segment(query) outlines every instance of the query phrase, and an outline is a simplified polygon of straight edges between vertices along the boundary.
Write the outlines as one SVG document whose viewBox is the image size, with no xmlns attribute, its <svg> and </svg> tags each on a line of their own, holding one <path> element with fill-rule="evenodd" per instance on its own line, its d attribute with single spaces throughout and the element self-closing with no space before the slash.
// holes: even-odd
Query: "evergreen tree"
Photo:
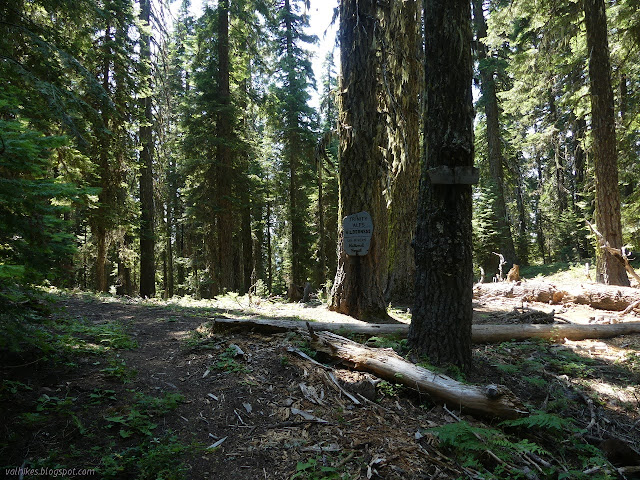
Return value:
<svg viewBox="0 0 640 480">
<path fill-rule="evenodd" d="M 388 271 L 385 279 L 385 299 L 406 302 L 413 296 L 415 277 L 415 253 L 412 247 L 415 231 L 419 178 L 420 147 L 419 136 L 419 101 L 423 80 L 423 71 L 421 63 L 420 24 L 418 1 L 392 2 L 381 10 L 383 36 L 382 63 L 378 80 L 385 115 L 386 141 L 383 145 L 388 171 L 386 194 L 388 209 Z"/>
<path fill-rule="evenodd" d="M 275 54 L 275 72 L 271 90 L 271 106 L 270 117 L 277 135 L 277 141 L 281 143 L 282 165 L 281 187 L 287 192 L 288 202 L 287 208 L 288 252 L 290 266 L 288 274 L 288 287 L 290 301 L 302 298 L 300 288 L 309 277 L 312 239 L 307 219 L 309 218 L 308 201 L 313 183 L 313 150 L 315 143 L 315 113 L 308 103 L 310 97 L 308 89 L 315 86 L 309 53 L 304 48 L 304 44 L 315 42 L 316 38 L 305 33 L 308 23 L 308 16 L 302 9 L 301 0 L 284 0 L 276 2 L 275 15 L 271 24 Z"/>
<path fill-rule="evenodd" d="M 594 150 L 594 159 L 596 182 L 596 224 L 607 246 L 619 248 L 623 245 L 620 207 L 620 196 L 618 188 L 618 172 L 613 93 L 611 85 L 611 78 L 605 5 L 603 0 L 585 0 L 584 5 L 587 40 L 589 54 L 589 70 L 591 105 L 591 122 Z M 629 280 L 623 263 L 606 249 L 597 248 L 597 281 L 603 283 L 617 285 L 629 286 Z"/>
<path fill-rule="evenodd" d="M 439 171 L 467 171 L 473 166 L 473 110 L 471 92 L 472 71 L 471 50 L 471 14 L 469 1 L 427 0 L 425 9 L 426 107 L 424 121 L 424 135 L 426 158 L 421 177 L 417 230 L 415 243 L 417 276 L 415 301 L 408 338 L 409 344 L 417 354 L 425 354 L 436 364 L 453 364 L 464 369 L 469 368 L 471 363 L 472 290 L 473 285 L 471 205 L 471 185 L 461 183 L 441 184 L 434 181 Z"/>
<path fill-rule="evenodd" d="M 340 148 L 339 187 L 340 203 L 338 219 L 366 210 L 370 215 L 374 226 L 368 254 L 363 256 L 348 256 L 345 251 L 340 230 L 338 245 L 338 265 L 329 309 L 365 320 L 387 317 L 380 272 L 386 267 L 383 258 L 386 247 L 386 211 L 382 188 L 383 170 L 381 152 L 377 144 L 379 121 L 376 82 L 377 69 L 376 54 L 377 2 L 373 0 L 360 1 L 346 0 L 340 4 L 340 23 L 339 34 L 341 58 L 341 95 L 339 126 Z"/>
</svg>

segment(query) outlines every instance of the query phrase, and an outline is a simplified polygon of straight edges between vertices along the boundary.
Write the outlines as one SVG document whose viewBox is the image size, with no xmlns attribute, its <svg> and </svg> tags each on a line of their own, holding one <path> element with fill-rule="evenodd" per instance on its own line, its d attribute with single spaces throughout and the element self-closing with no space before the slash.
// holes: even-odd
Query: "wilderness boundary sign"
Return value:
<svg viewBox="0 0 640 480">
<path fill-rule="evenodd" d="M 350 256 L 363 256 L 367 254 L 369 250 L 373 228 L 372 218 L 368 212 L 363 211 L 358 213 L 346 216 L 343 220 L 343 241 L 345 253 Z"/>
</svg>

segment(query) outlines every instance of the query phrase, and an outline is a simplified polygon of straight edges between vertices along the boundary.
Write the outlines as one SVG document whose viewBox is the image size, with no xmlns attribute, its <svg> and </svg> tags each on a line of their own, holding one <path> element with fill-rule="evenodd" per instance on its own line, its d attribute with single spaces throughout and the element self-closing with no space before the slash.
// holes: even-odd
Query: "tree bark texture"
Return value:
<svg viewBox="0 0 640 480">
<path fill-rule="evenodd" d="M 218 270 L 215 274 L 217 284 L 216 291 L 221 292 L 234 289 L 235 278 L 234 273 L 233 258 L 234 212 L 232 199 L 233 195 L 233 180 L 234 176 L 233 165 L 233 126 L 234 120 L 231 108 L 230 83 L 229 42 L 229 0 L 221 0 L 218 5 L 218 41 L 217 45 L 218 61 L 218 81 L 219 109 L 216 126 L 217 132 L 217 203 L 217 260 Z"/>
<path fill-rule="evenodd" d="M 494 76 L 495 72 L 485 44 L 483 42 L 487 35 L 487 25 L 485 20 L 483 6 L 485 0 L 473 0 L 473 13 L 477 36 L 477 56 L 479 65 L 480 85 L 485 114 L 489 170 L 490 175 L 489 183 L 496 193 L 496 200 L 494 204 L 494 213 L 497 227 L 500 233 L 499 248 L 507 263 L 506 268 L 509 269 L 517 260 L 512 234 L 507 216 L 504 188 L 504 163 L 500 130 L 499 110 Z M 484 265 L 486 277 L 489 281 L 496 275 L 498 266 L 496 255 L 490 255 Z"/>
<path fill-rule="evenodd" d="M 153 171 L 153 149 L 152 126 L 153 119 L 152 110 L 152 99 L 149 94 L 142 99 L 143 123 L 139 129 L 140 142 L 142 146 L 140 154 L 140 206 L 141 210 L 140 227 L 140 296 L 145 297 L 152 297 L 156 294 L 155 277 L 155 249 L 154 216 Z M 140 44 L 141 70 L 145 76 L 150 90 L 151 88 L 151 78 L 147 62 L 151 62 L 150 34 L 141 31 Z M 143 24 L 150 25 L 151 0 L 140 0 L 140 19 Z"/>
<path fill-rule="evenodd" d="M 381 74 L 383 107 L 386 113 L 386 129 L 387 147 L 384 151 L 390 178 L 387 193 L 389 209 L 388 262 L 388 276 L 385 289 L 385 300 L 406 301 L 412 299 L 415 280 L 415 256 L 412 244 L 415 234 L 419 180 L 420 173 L 419 114 L 420 91 L 423 85 L 423 70 L 421 66 L 420 25 L 419 9 L 417 0 L 391 2 L 382 9 L 382 27 L 384 34 Z"/>
<path fill-rule="evenodd" d="M 465 0 L 427 0 L 425 12 L 426 104 L 424 132 L 426 159 L 421 175 L 416 240 L 416 291 L 412 321 L 409 333 L 409 343 L 416 352 L 428 356 L 434 364 L 454 364 L 464 369 L 471 365 L 471 338 L 473 270 L 472 264 L 471 185 L 456 184 L 452 185 L 431 184 L 427 169 L 441 166 L 454 167 L 472 167 L 474 151 L 473 138 L 473 113 L 471 89 L 472 73 L 471 51 L 470 4 Z"/>
<path fill-rule="evenodd" d="M 341 81 L 340 90 L 341 94 L 339 126 L 340 148 L 339 191 L 340 202 L 339 219 L 361 211 L 368 211 L 374 224 L 369 253 L 364 256 L 347 256 L 343 247 L 341 221 L 338 244 L 338 266 L 333 288 L 330 309 L 364 320 L 387 316 L 379 275 L 384 268 L 381 260 L 386 244 L 386 213 L 382 191 L 382 155 L 375 142 L 378 137 L 378 107 L 376 86 L 376 56 L 377 0 L 344 0 L 340 5 Z"/>
<path fill-rule="evenodd" d="M 607 25 L 604 0 L 584 0 L 585 21 L 589 59 L 589 72 L 591 107 L 591 124 L 596 185 L 596 225 L 610 247 L 619 249 L 622 245 L 622 235 L 616 139 L 614 105 L 609 54 Z M 597 281 L 606 284 L 628 286 L 629 282 L 624 265 L 603 249 L 597 249 Z"/>
</svg>

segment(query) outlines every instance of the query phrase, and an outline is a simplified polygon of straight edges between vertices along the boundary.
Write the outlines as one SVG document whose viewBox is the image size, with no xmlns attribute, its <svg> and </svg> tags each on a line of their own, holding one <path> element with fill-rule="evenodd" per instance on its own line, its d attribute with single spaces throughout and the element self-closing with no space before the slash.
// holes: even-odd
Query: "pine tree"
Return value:
<svg viewBox="0 0 640 480">
<path fill-rule="evenodd" d="M 340 207 L 338 219 L 366 210 L 374 223 L 369 252 L 364 256 L 348 256 L 345 251 L 340 230 L 338 245 L 339 256 L 336 277 L 333 287 L 330 309 L 364 320 L 386 318 L 387 314 L 380 280 L 380 270 L 384 271 L 383 254 L 386 248 L 386 212 L 382 190 L 383 169 L 381 152 L 375 141 L 379 122 L 376 83 L 377 67 L 376 56 L 377 2 L 373 0 L 360 1 L 346 0 L 340 4 L 340 23 L 339 34 L 341 58 L 341 83 L 339 89 L 341 94 L 339 127 L 340 149 L 339 184 Z"/>
<path fill-rule="evenodd" d="M 156 292 L 155 279 L 155 213 L 153 179 L 153 163 L 154 147 L 153 143 L 152 88 L 150 68 L 151 58 L 151 24 L 151 0 L 140 0 L 140 20 L 141 24 L 140 39 L 140 68 L 142 79 L 147 84 L 141 101 L 142 117 L 139 132 L 139 140 L 142 148 L 140 154 L 140 206 L 141 210 L 140 227 L 140 296 L 145 297 L 154 297 Z"/>
<path fill-rule="evenodd" d="M 423 71 L 421 63 L 420 24 L 418 1 L 392 2 L 382 10 L 383 47 L 381 52 L 382 62 L 378 80 L 385 112 L 386 140 L 385 151 L 389 178 L 386 193 L 388 208 L 388 270 L 385 289 L 385 299 L 405 302 L 413 296 L 415 277 L 415 253 L 411 245 L 414 239 L 416 219 L 419 178 L 420 146 L 419 137 L 420 93 L 423 81 Z"/>
<path fill-rule="evenodd" d="M 449 169 L 467 171 L 472 167 L 474 158 L 473 131 L 473 110 L 471 94 L 472 69 L 471 54 L 471 14 L 469 1 L 427 0 L 425 9 L 426 107 L 424 121 L 424 135 L 426 158 L 421 177 L 417 230 L 415 243 L 417 276 L 415 301 L 408 339 L 411 347 L 418 354 L 423 354 L 436 364 L 452 364 L 469 369 L 471 362 L 472 291 L 473 283 L 471 206 L 471 184 L 440 184 L 433 181 L 436 171 Z"/>
<path fill-rule="evenodd" d="M 317 41 L 315 37 L 307 35 L 304 31 L 308 24 L 308 15 L 300 11 L 300 0 L 283 0 L 276 3 L 276 14 L 272 21 L 272 32 L 276 55 L 275 66 L 275 81 L 272 85 L 271 106 L 270 116 L 282 147 L 283 187 L 288 194 L 287 216 L 289 239 L 288 258 L 290 265 L 288 276 L 288 293 L 290 301 L 302 298 L 300 288 L 309 277 L 310 271 L 310 254 L 312 239 L 307 221 L 308 217 L 307 204 L 313 181 L 312 153 L 315 143 L 314 133 L 315 115 L 308 103 L 310 96 L 307 90 L 315 85 L 309 54 L 304 48 L 304 44 Z"/>
<path fill-rule="evenodd" d="M 587 45 L 589 54 L 589 70 L 591 105 L 591 126 L 593 138 L 596 185 L 596 225 L 609 247 L 618 248 L 622 247 L 622 232 L 620 208 L 620 197 L 618 187 L 618 172 L 613 93 L 611 85 L 611 74 L 609 57 L 608 36 L 604 0 L 585 0 L 584 4 Z M 597 248 L 597 282 L 615 285 L 629 286 L 629 280 L 623 263 L 611 254 L 608 250 Z"/>
</svg>

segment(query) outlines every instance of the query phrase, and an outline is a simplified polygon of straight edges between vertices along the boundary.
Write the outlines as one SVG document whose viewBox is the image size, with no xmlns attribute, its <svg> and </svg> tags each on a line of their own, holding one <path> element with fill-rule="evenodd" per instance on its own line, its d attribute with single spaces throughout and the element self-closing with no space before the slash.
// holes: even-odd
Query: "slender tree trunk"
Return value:
<svg viewBox="0 0 640 480">
<path fill-rule="evenodd" d="M 342 93 L 339 124 L 340 152 L 339 187 L 340 207 L 338 219 L 364 210 L 370 214 L 373 224 L 373 230 L 369 253 L 364 256 L 347 256 L 342 241 L 342 226 L 340 222 L 338 266 L 329 309 L 364 320 L 387 317 L 385 301 L 379 281 L 379 271 L 385 267 L 381 262 L 386 241 L 386 217 L 381 178 L 383 173 L 381 152 L 375 143 L 378 126 L 378 106 L 376 90 L 376 58 L 377 0 L 343 0 L 340 5 L 341 84 L 339 89 Z"/>
<path fill-rule="evenodd" d="M 323 286 L 326 282 L 327 274 L 326 265 L 325 228 L 324 211 L 323 186 L 323 175 L 324 161 L 322 157 L 318 157 L 317 160 L 317 186 L 318 198 L 317 202 L 318 216 L 318 272 L 317 276 L 318 286 Z"/>
<path fill-rule="evenodd" d="M 416 295 L 408 339 L 411 347 L 416 353 L 428 356 L 435 364 L 454 364 L 466 370 L 471 364 L 471 339 L 473 280 L 472 247 L 472 189 L 470 184 L 434 184 L 429 169 L 446 168 L 468 170 L 474 165 L 473 125 L 470 5 L 467 0 L 427 0 L 425 12 L 426 104 L 424 131 L 426 160 L 421 177 L 416 238 Z"/>
<path fill-rule="evenodd" d="M 382 97 L 386 104 L 388 145 L 386 149 L 391 178 L 389 198 L 388 273 L 385 290 L 385 299 L 403 302 L 412 301 L 415 281 L 415 253 L 411 245 L 414 240 L 418 197 L 420 154 L 419 131 L 419 96 L 423 80 L 423 71 L 420 59 L 420 24 L 418 2 L 414 0 L 391 2 L 382 17 L 386 48 L 382 69 Z"/>
<path fill-rule="evenodd" d="M 487 28 L 483 8 L 484 0 L 473 0 L 473 11 L 475 24 L 477 31 L 477 55 L 479 64 L 480 80 L 480 87 L 485 106 L 486 128 L 490 178 L 490 182 L 496 193 L 494 207 L 494 213 L 499 234 L 500 242 L 499 248 L 507 263 L 507 268 L 519 261 L 516 256 L 514 244 L 507 213 L 504 189 L 504 161 L 502 151 L 502 142 L 500 132 L 499 112 L 493 66 L 487 52 L 487 48 L 483 41 L 487 35 Z M 486 271 L 487 278 L 493 278 L 497 272 L 497 263 L 495 271 Z"/>
<path fill-rule="evenodd" d="M 620 248 L 622 244 L 622 235 L 615 126 L 614 101 L 611 79 L 606 17 L 604 0 L 585 0 L 584 4 L 587 45 L 589 56 L 589 69 L 593 146 L 596 183 L 596 226 L 606 241 L 612 248 Z M 606 284 L 628 286 L 629 282 L 624 265 L 606 250 L 597 248 L 597 281 Z"/>
<path fill-rule="evenodd" d="M 140 205 L 141 209 L 140 230 L 140 296 L 145 297 L 152 297 L 156 294 L 155 277 L 155 234 L 154 229 L 155 217 L 154 212 L 153 169 L 152 106 L 152 96 L 147 96 L 142 99 L 142 103 L 144 123 L 140 126 L 139 135 L 142 148 L 140 155 Z M 151 90 L 151 78 L 148 66 L 144 64 L 151 61 L 150 35 L 141 31 L 140 40 L 141 69 Z M 151 0 L 140 0 L 140 20 L 145 26 L 150 24 Z"/>
<path fill-rule="evenodd" d="M 529 265 L 529 241 L 527 227 L 527 212 L 525 206 L 525 201 L 524 194 L 526 187 L 521 171 L 520 160 L 522 154 L 518 153 L 515 159 L 516 171 L 517 178 L 516 197 L 518 213 L 518 228 L 517 251 L 517 256 L 519 265 L 524 266 Z"/>
<path fill-rule="evenodd" d="M 231 109 L 230 83 L 229 44 L 229 0 L 220 0 L 218 6 L 218 85 L 220 100 L 220 109 L 217 120 L 217 135 L 219 143 L 217 147 L 217 194 L 218 198 L 217 231 L 217 249 L 219 270 L 217 274 L 218 284 L 216 291 L 224 291 L 233 289 L 235 281 L 233 245 L 234 223 L 232 195 L 234 174 L 233 169 L 233 153 L 231 144 L 233 132 L 233 117 Z"/>
<path fill-rule="evenodd" d="M 305 229 L 304 222 L 304 208 L 301 201 L 301 188 L 299 174 L 299 150 L 301 146 L 300 137 L 297 132 L 299 128 L 298 114 L 292 106 L 286 106 L 286 143 L 285 147 L 289 168 L 289 203 L 291 271 L 289 281 L 289 300 L 298 300 L 297 290 L 305 281 L 301 260 L 303 256 L 310 254 L 302 250 L 302 238 Z M 292 24 L 291 20 L 292 12 L 290 0 L 285 0 L 284 5 L 285 14 L 284 18 L 286 42 L 286 53 L 288 69 L 287 80 L 289 88 L 293 89 L 296 83 L 295 60 Z"/>
<path fill-rule="evenodd" d="M 266 237 L 267 245 L 267 287 L 269 295 L 271 295 L 273 290 L 273 261 L 272 256 L 271 221 L 271 204 L 268 200 L 266 210 L 266 227 L 267 233 Z"/>
<path fill-rule="evenodd" d="M 99 292 L 108 292 L 108 275 L 106 268 L 108 241 L 107 236 L 113 222 L 113 200 L 112 193 L 113 181 L 111 171 L 109 154 L 112 147 L 111 137 L 108 131 L 111 122 L 109 117 L 110 107 L 108 97 L 110 90 L 111 60 L 111 25 L 107 22 L 105 27 L 102 72 L 102 85 L 105 95 L 102 107 L 102 123 L 99 133 L 99 167 L 100 183 L 99 206 L 92 223 L 92 232 L 96 239 L 97 254 L 96 259 L 96 287 Z"/>
</svg>

